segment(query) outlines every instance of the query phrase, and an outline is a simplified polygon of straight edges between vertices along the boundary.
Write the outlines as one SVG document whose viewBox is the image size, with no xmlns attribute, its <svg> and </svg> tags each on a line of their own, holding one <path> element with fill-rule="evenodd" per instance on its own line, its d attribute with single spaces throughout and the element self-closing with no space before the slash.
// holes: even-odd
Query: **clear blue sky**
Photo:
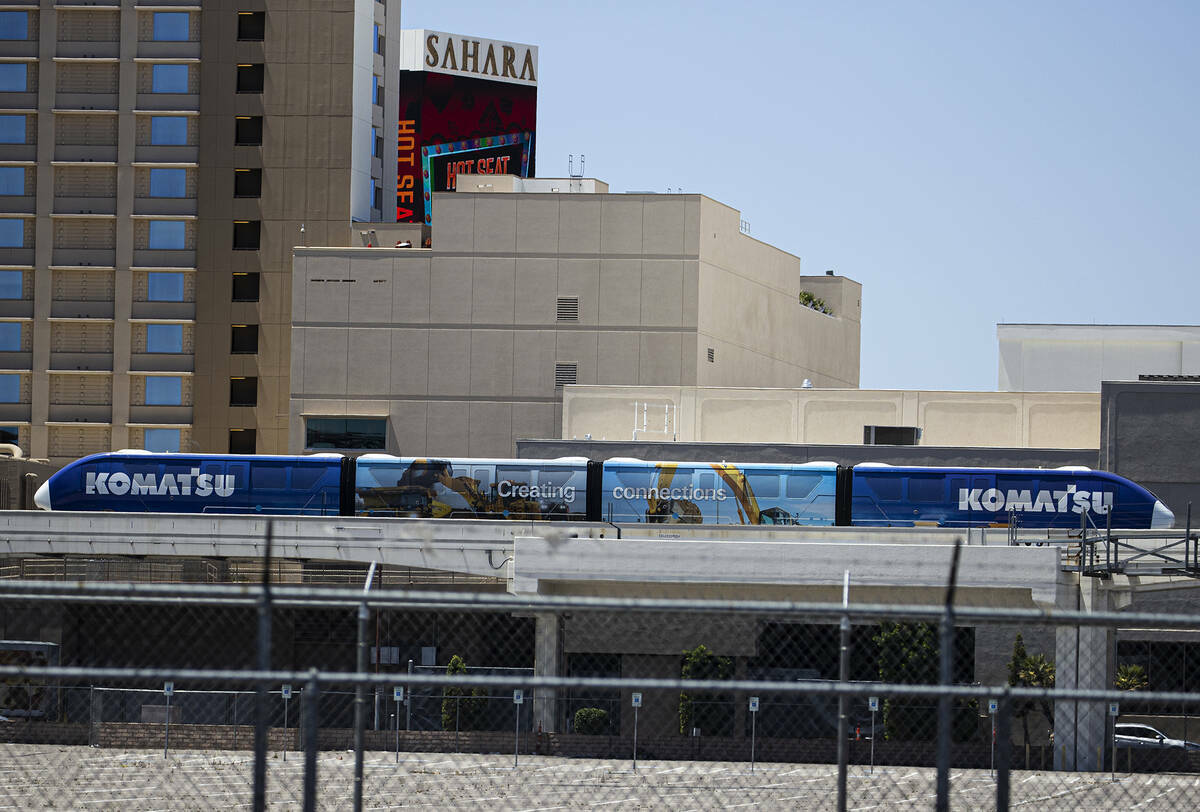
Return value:
<svg viewBox="0 0 1200 812">
<path fill-rule="evenodd" d="M 833 269 L 863 284 L 861 387 L 994 390 L 997 382 L 996 324 L 1004 322 L 1200 324 L 1200 45 L 1200 3 L 1194 2 L 765 2 L 503 2 L 402 0 L 402 25 L 534 44 L 539 47 L 538 174 L 565 176 L 568 153 L 587 155 L 587 174 L 607 181 L 614 191 L 675 189 L 704 194 L 741 210 L 755 237 L 803 257 L 807 274 Z"/>
</svg>

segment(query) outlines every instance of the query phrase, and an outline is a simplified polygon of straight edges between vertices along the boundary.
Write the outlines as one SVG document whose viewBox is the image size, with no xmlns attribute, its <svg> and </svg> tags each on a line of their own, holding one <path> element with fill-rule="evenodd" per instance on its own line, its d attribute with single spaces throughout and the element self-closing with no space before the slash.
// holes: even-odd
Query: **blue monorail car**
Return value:
<svg viewBox="0 0 1200 812">
<path fill-rule="evenodd" d="M 1083 468 L 1032 469 L 911 467 L 866 463 L 844 468 L 833 463 L 755 464 L 672 462 L 614 459 L 602 463 L 578 457 L 547 460 L 436 458 L 406 458 L 374 453 L 351 459 L 340 455 L 276 456 L 173 454 L 126 451 L 84 457 L 56 472 L 36 491 L 35 504 L 49 510 L 383 516 L 750 525 L 813 525 L 1074 528 L 1083 523 L 1127 529 L 1170 528 L 1175 516 L 1147 489 L 1114 474 Z"/>
</svg>

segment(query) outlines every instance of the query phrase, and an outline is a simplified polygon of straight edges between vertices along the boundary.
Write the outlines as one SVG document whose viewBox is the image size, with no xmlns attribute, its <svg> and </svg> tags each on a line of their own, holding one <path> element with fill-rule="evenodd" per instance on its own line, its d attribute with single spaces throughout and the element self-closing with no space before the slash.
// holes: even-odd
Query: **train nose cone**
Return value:
<svg viewBox="0 0 1200 812">
<path fill-rule="evenodd" d="M 1156 501 L 1153 507 L 1152 519 L 1151 520 L 1151 529 L 1165 529 L 1172 528 L 1174 524 L 1174 514 L 1165 504 L 1160 501 Z"/>
<path fill-rule="evenodd" d="M 51 510 L 49 483 L 48 481 L 42 483 L 36 492 L 34 498 L 34 502 L 37 507 L 44 510 Z"/>
</svg>

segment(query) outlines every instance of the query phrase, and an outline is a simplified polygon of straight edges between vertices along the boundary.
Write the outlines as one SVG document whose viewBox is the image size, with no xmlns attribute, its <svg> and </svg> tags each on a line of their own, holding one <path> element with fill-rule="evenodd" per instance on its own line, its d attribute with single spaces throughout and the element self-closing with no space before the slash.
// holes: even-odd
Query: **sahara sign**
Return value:
<svg viewBox="0 0 1200 812">
<path fill-rule="evenodd" d="M 421 29 L 402 31 L 401 70 L 425 71 L 470 76 L 533 86 L 537 85 L 537 46 L 505 42 Z"/>
</svg>

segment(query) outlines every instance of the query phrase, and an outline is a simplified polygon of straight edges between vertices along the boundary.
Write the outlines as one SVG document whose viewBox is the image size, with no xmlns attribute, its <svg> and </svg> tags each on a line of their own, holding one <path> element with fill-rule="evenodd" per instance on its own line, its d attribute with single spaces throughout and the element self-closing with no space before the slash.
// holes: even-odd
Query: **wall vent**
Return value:
<svg viewBox="0 0 1200 812">
<path fill-rule="evenodd" d="M 715 362 L 715 349 L 710 346 L 707 350 L 707 360 L 710 364 Z"/>
<path fill-rule="evenodd" d="M 557 322 L 577 322 L 579 318 L 579 301 L 578 297 L 559 297 L 557 300 Z"/>
<path fill-rule="evenodd" d="M 555 363 L 555 387 L 560 388 L 566 385 L 573 385 L 577 383 L 577 364 L 573 363 Z"/>
<path fill-rule="evenodd" d="M 921 437 L 921 431 L 919 427 L 901 426 L 877 426 L 866 425 L 864 429 L 863 445 L 918 445 Z"/>
</svg>

